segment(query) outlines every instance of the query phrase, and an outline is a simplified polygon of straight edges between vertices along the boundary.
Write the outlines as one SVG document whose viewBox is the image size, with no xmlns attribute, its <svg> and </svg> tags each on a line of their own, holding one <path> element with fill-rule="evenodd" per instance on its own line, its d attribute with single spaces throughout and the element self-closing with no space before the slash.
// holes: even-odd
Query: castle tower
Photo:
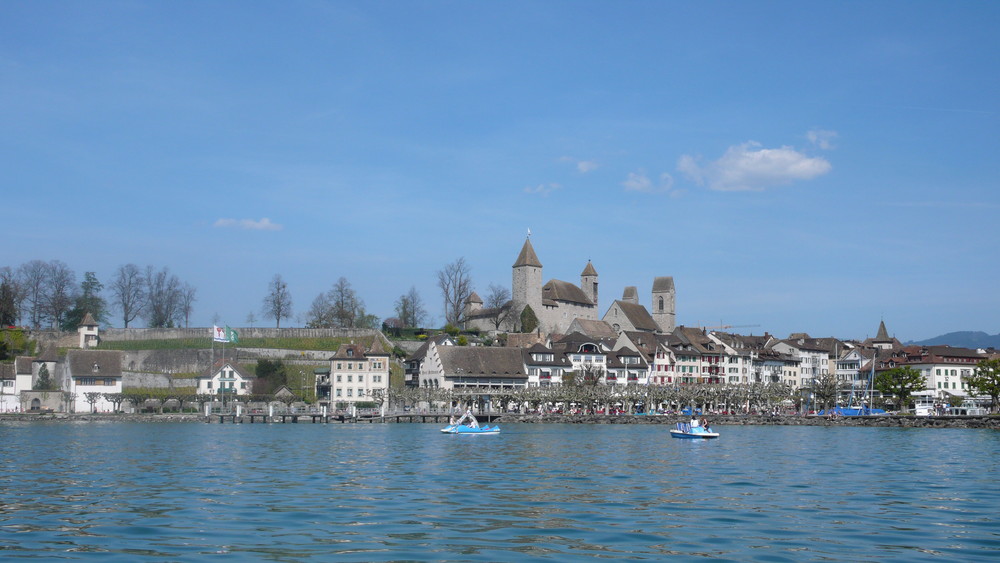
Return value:
<svg viewBox="0 0 1000 563">
<path fill-rule="evenodd" d="M 515 318 L 519 317 L 524 307 L 530 305 L 535 314 L 540 320 L 543 313 L 542 306 L 542 266 L 530 242 L 530 238 L 527 238 L 513 266 L 512 283 L 512 292 L 513 311 Z"/>
<path fill-rule="evenodd" d="M 464 303 L 463 317 L 466 321 L 481 310 L 483 305 L 483 301 L 474 290 L 467 298 Z M 465 328 L 469 328 L 467 325 Z"/>
<path fill-rule="evenodd" d="M 669 333 L 673 331 L 676 326 L 676 299 L 674 282 L 672 277 L 668 276 L 654 278 L 652 293 L 652 307 L 651 307 L 653 319 L 664 333 Z"/>
<path fill-rule="evenodd" d="M 581 274 L 581 284 L 580 286 L 585 295 L 589 298 L 596 307 L 598 306 L 598 274 L 589 259 L 588 262 Z"/>
</svg>

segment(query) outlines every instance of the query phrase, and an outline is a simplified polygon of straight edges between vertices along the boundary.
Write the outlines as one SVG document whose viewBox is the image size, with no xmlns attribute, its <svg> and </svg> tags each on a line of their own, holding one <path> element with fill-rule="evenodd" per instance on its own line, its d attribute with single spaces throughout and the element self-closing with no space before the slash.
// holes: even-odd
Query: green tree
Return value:
<svg viewBox="0 0 1000 563">
<path fill-rule="evenodd" d="M 537 317 L 530 305 L 526 305 L 520 314 L 521 333 L 529 333 L 533 332 L 538 328 L 539 322 Z"/>
<path fill-rule="evenodd" d="M 925 389 L 926 385 L 925 379 L 919 370 L 909 366 L 901 366 L 880 373 L 875 377 L 874 387 L 884 394 L 895 396 L 899 402 L 900 410 L 908 413 L 911 394 L 915 392 Z"/>
<path fill-rule="evenodd" d="M 100 294 L 104 287 L 102 283 L 98 280 L 94 272 L 85 272 L 80 293 L 76 298 L 74 306 L 66 315 L 62 324 L 62 329 L 66 331 L 75 331 L 83 321 L 88 312 L 98 324 L 107 324 L 108 309 L 106 301 Z"/>
<path fill-rule="evenodd" d="M 0 326 L 11 326 L 17 324 L 18 314 L 18 310 L 17 289 L 13 281 L 3 280 L 0 284 Z"/>
<path fill-rule="evenodd" d="M 57 389 L 56 382 L 52 380 L 50 373 L 46 365 L 43 363 L 39 370 L 35 384 L 33 389 L 41 391 L 51 391 Z"/>
<path fill-rule="evenodd" d="M 287 384 L 288 378 L 287 366 L 280 360 L 259 359 L 257 364 L 256 371 L 256 376 L 258 380 L 253 389 L 254 393 L 259 394 L 272 394 L 280 387 Z"/>
<path fill-rule="evenodd" d="M 1000 398 L 1000 358 L 981 360 L 977 365 L 974 373 L 965 380 L 966 384 L 973 393 L 989 395 L 991 398 L 991 412 L 996 412 L 998 405 L 998 398 Z"/>
</svg>

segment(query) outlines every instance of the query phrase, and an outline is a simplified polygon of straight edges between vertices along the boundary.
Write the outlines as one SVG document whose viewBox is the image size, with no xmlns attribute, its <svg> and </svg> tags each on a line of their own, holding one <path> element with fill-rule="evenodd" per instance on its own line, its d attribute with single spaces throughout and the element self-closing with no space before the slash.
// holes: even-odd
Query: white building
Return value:
<svg viewBox="0 0 1000 563">
<path fill-rule="evenodd" d="M 342 344 L 330 361 L 330 373 L 319 375 L 316 382 L 316 392 L 321 405 L 344 411 L 353 411 L 357 403 L 384 401 L 389 387 L 389 356 L 380 339 L 376 337 L 371 347 L 366 350 L 364 346 L 356 344 Z"/>
<path fill-rule="evenodd" d="M 113 412 L 114 408 L 113 403 L 106 398 L 107 394 L 121 393 L 123 389 L 122 380 L 122 366 L 123 352 L 111 350 L 68 350 L 66 359 L 69 373 L 71 395 L 74 399 L 73 410 L 78 413 L 101 412 Z"/>
<path fill-rule="evenodd" d="M 227 397 L 252 394 L 252 384 L 253 376 L 248 374 L 235 364 L 228 362 L 217 365 L 212 371 L 197 377 L 197 393 Z"/>
</svg>

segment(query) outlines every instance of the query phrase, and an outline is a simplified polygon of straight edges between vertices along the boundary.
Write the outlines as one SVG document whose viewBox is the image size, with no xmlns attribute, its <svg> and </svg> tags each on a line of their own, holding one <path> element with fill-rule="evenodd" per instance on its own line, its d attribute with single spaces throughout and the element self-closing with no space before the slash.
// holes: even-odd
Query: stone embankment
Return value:
<svg viewBox="0 0 1000 563">
<path fill-rule="evenodd" d="M 774 416 L 764 415 L 706 415 L 707 419 L 712 426 L 774 425 L 787 426 L 845 426 L 868 427 L 961 428 L 979 428 L 1000 429 L 1000 416 L 940 416 L 930 417 L 896 416 L 836 417 L 785 415 Z M 589 424 L 672 424 L 690 421 L 688 417 L 673 415 L 564 415 L 560 414 L 538 415 L 505 414 L 495 421 L 501 423 L 566 423 Z"/>
</svg>

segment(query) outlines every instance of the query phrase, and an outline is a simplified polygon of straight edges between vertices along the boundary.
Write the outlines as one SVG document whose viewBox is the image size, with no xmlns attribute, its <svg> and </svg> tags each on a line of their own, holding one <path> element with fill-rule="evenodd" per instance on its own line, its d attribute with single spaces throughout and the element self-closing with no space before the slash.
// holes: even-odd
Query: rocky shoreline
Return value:
<svg viewBox="0 0 1000 563">
<path fill-rule="evenodd" d="M 784 415 L 780 416 L 754 415 L 709 415 L 708 420 L 715 427 L 758 425 L 787 426 L 899 427 L 1000 429 L 1000 416 L 938 416 L 932 417 L 892 416 L 843 417 L 835 418 L 815 416 Z M 209 418 L 201 414 L 186 413 L 148 414 L 125 414 L 5 413 L 0 415 L 0 423 L 11 422 L 140 422 L 145 423 L 210 422 Z M 501 424 L 551 424 L 558 423 L 581 424 L 672 424 L 687 421 L 686 417 L 673 415 L 657 416 L 627 415 L 572 415 L 504 414 L 491 420 Z"/>
</svg>

